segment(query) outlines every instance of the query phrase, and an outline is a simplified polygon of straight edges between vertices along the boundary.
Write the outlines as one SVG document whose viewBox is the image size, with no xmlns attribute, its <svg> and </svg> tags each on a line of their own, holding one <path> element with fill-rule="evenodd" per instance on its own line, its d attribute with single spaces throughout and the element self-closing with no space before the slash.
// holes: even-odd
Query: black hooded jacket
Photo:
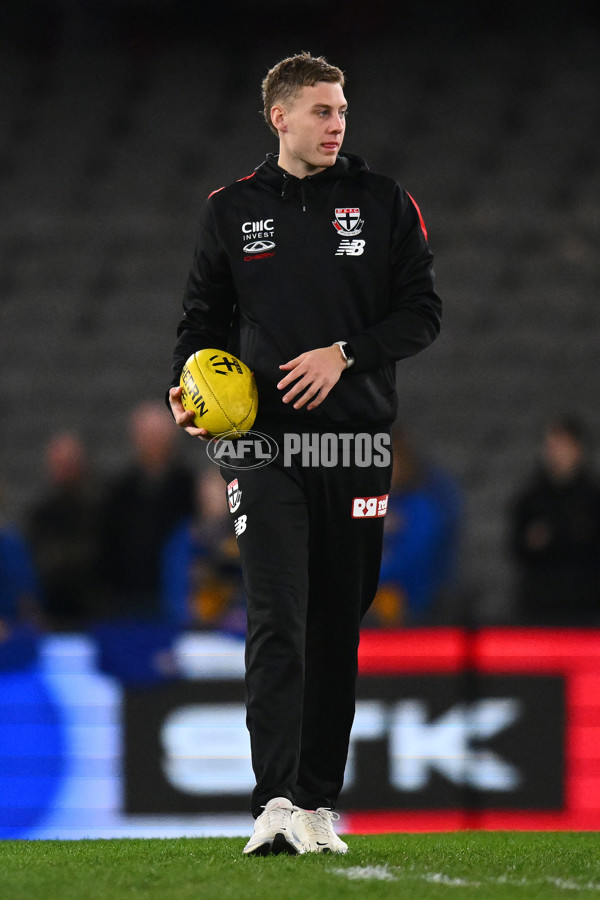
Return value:
<svg viewBox="0 0 600 900">
<path fill-rule="evenodd" d="M 432 259 L 420 213 L 413 200 L 392 179 L 371 173 L 359 157 L 341 153 L 335 164 L 318 174 L 299 179 L 281 169 L 271 153 L 253 174 L 211 194 L 206 205 L 184 298 L 184 312 L 174 353 L 172 386 L 177 384 L 185 361 L 195 351 L 205 348 L 229 349 L 253 370 L 258 384 L 259 408 L 256 429 L 271 423 L 306 428 L 376 426 L 394 421 L 396 414 L 395 362 L 418 352 L 432 342 L 440 330 L 441 302 L 433 288 Z M 329 345 L 340 339 L 350 343 L 356 364 L 346 370 L 325 400 L 313 411 L 297 410 L 283 403 L 277 384 L 284 374 L 278 366 L 306 351 Z"/>
</svg>

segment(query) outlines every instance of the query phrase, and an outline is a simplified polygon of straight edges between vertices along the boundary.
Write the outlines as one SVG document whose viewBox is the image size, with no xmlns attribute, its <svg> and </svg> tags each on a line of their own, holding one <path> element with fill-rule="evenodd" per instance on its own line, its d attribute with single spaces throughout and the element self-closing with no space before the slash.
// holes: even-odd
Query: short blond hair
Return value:
<svg viewBox="0 0 600 900">
<path fill-rule="evenodd" d="M 277 135 L 277 130 L 271 122 L 271 110 L 278 103 L 284 103 L 294 98 L 300 89 L 306 86 L 313 86 L 319 82 L 339 83 L 343 88 L 345 81 L 344 73 L 337 67 L 330 65 L 323 56 L 313 58 L 310 53 L 305 51 L 299 54 L 282 60 L 270 69 L 262 83 L 263 112 L 266 123 L 273 132 Z"/>
</svg>

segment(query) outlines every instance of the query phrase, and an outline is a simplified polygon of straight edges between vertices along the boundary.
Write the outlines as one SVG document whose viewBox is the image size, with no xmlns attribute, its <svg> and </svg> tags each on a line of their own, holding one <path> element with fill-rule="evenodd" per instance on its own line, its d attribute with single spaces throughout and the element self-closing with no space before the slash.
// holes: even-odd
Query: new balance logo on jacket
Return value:
<svg viewBox="0 0 600 900">
<path fill-rule="evenodd" d="M 336 256 L 344 255 L 355 256 L 359 256 L 363 254 L 365 245 L 365 240 L 355 240 L 343 239 L 340 244 L 336 252 Z"/>
</svg>

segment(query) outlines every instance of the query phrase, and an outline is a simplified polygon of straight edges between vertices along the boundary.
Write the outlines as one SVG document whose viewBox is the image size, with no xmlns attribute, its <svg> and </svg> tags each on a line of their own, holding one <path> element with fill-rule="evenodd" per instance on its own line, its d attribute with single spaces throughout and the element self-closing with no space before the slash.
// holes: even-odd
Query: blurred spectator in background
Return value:
<svg viewBox="0 0 600 900">
<path fill-rule="evenodd" d="M 2 487 L 0 483 L 0 679 L 6 674 L 30 669 L 37 661 L 40 631 L 44 624 L 39 599 L 38 581 L 31 552 L 26 540 L 16 527 L 4 517 Z M 0 738 L 3 754 L 8 743 L 10 747 L 11 733 L 7 734 L 5 728 Z M 13 696 L 14 681 L 9 681 L 11 701 Z"/>
<path fill-rule="evenodd" d="M 393 435 L 393 472 L 385 525 L 383 554 L 378 591 L 365 624 L 372 626 L 394 627 L 432 624 L 447 617 L 457 600 L 459 543 L 463 501 L 460 489 L 455 479 L 447 472 L 420 455 L 414 443 L 404 431 L 397 429 Z"/>
<path fill-rule="evenodd" d="M 165 541 L 179 522 L 194 512 L 194 483 L 192 473 L 176 458 L 175 443 L 179 434 L 168 411 L 161 402 L 145 401 L 132 410 L 130 421 L 130 438 L 134 456 L 131 462 L 109 485 L 102 516 L 102 560 L 103 580 L 109 595 L 107 601 L 111 615 L 157 617 L 161 616 L 161 559 Z"/>
<path fill-rule="evenodd" d="M 231 524 L 225 494 L 225 484 L 218 469 L 212 465 L 198 479 L 196 512 L 177 526 L 166 545 L 163 557 L 163 609 L 168 619 L 185 627 L 205 629 L 219 629 L 245 635 L 246 616 L 240 560 L 237 543 Z"/>
<path fill-rule="evenodd" d="M 31 552 L 27 541 L 14 525 L 6 520 L 3 510 L 3 489 L 0 483 L 0 642 L 6 639 L 12 628 L 18 624 L 31 624 L 36 626 L 40 624 L 41 619 L 38 590 L 38 581 Z"/>
<path fill-rule="evenodd" d="M 84 627 L 97 611 L 100 595 L 98 584 L 99 541 L 98 523 L 99 501 L 98 488 L 91 472 L 87 452 L 81 439 L 76 433 L 66 431 L 54 434 L 47 443 L 44 456 L 48 486 L 46 492 L 30 511 L 28 519 L 28 533 L 41 583 L 41 593 L 49 627 L 58 630 L 70 630 Z"/>
<path fill-rule="evenodd" d="M 521 624 L 547 626 L 583 626 L 600 625 L 600 484 L 591 469 L 589 436 L 583 423 L 570 416 L 561 416 L 550 422 L 544 431 L 539 462 L 531 478 L 515 497 L 510 515 L 511 549 L 517 568 L 517 615 Z"/>
</svg>

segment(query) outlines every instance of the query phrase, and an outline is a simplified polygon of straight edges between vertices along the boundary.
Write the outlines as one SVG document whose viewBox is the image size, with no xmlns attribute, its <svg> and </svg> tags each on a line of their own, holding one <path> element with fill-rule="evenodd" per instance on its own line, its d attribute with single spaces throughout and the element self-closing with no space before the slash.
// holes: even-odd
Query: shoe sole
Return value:
<svg viewBox="0 0 600 900">
<path fill-rule="evenodd" d="M 265 857 L 269 855 L 279 855 L 283 854 L 292 855 L 298 855 L 298 851 L 293 845 L 289 843 L 284 833 L 278 832 L 272 842 L 268 841 L 259 845 L 244 855 Z"/>
<path fill-rule="evenodd" d="M 298 855 L 298 850 L 289 842 L 284 834 L 280 832 L 276 834 L 271 847 L 271 854 L 276 855 L 284 854 L 291 855 Z"/>
<path fill-rule="evenodd" d="M 347 849 L 343 849 L 337 850 L 327 846 L 321 846 L 317 845 L 317 846 L 306 851 L 306 852 L 322 854 L 331 854 L 340 855 L 345 854 L 349 851 Z"/>
</svg>

